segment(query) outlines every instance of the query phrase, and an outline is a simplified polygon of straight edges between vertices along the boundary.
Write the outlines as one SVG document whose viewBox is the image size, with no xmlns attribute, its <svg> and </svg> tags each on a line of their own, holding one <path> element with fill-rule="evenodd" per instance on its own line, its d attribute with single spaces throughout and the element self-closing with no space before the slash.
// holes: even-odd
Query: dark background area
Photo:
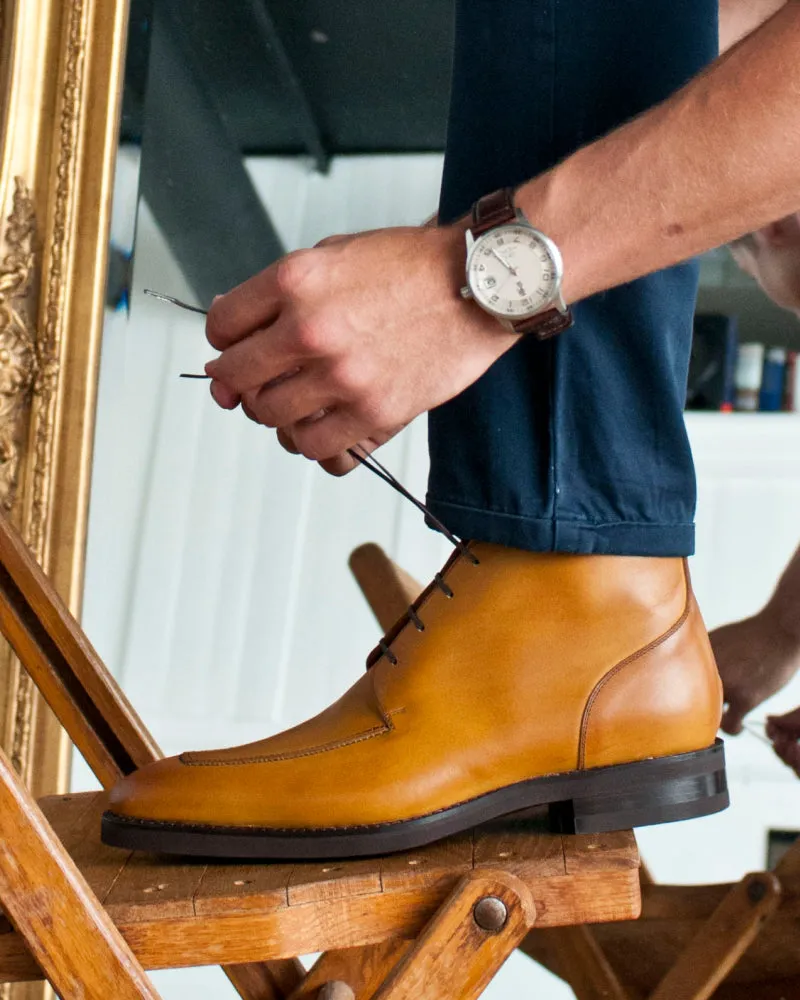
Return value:
<svg viewBox="0 0 800 1000">
<path fill-rule="evenodd" d="M 122 141 L 140 142 L 143 132 L 150 30 L 154 14 L 157 25 L 164 16 L 172 21 L 187 61 L 191 62 L 230 136 L 243 154 L 290 154 L 308 151 L 309 117 L 327 154 L 443 150 L 452 48 L 453 0 L 393 0 L 389 4 L 358 0 L 133 0 L 122 133 Z"/>
<path fill-rule="evenodd" d="M 276 261 L 285 251 L 266 209 L 258 198 L 242 158 L 249 155 L 297 155 L 309 157 L 309 168 L 326 173 L 333 155 L 443 151 L 444 147 L 452 52 L 453 0 L 397 0 L 385 4 L 351 0 L 132 0 L 120 136 L 121 143 L 141 146 L 140 189 L 201 305 Z M 120 252 L 112 255 L 108 298 L 112 303 L 127 302 L 132 258 Z"/>
</svg>

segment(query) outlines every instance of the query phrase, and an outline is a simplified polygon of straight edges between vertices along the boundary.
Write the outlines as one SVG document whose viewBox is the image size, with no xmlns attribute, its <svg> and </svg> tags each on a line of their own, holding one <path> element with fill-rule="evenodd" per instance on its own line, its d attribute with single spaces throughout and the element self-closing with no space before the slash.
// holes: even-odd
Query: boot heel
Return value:
<svg viewBox="0 0 800 1000">
<path fill-rule="evenodd" d="M 586 771 L 585 781 L 575 788 L 572 798 L 549 804 L 549 820 L 551 829 L 560 833 L 602 833 L 700 817 L 721 811 L 729 805 L 723 743 L 719 738 L 711 748 L 697 752 Z"/>
</svg>

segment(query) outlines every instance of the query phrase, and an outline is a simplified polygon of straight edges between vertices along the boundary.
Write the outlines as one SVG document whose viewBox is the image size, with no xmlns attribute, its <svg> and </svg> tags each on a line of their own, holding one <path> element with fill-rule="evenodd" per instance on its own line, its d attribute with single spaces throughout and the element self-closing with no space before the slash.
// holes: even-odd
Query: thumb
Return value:
<svg viewBox="0 0 800 1000">
<path fill-rule="evenodd" d="M 731 735 L 737 735 L 741 733 L 743 728 L 743 721 L 746 714 L 746 710 L 736 702 L 729 702 L 727 708 L 722 717 L 720 725 L 722 730 Z"/>
</svg>

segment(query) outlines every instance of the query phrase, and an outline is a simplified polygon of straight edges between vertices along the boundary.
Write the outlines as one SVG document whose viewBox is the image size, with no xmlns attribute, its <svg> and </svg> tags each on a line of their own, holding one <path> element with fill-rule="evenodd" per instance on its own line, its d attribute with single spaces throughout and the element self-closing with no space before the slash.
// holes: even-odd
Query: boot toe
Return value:
<svg viewBox="0 0 800 1000">
<path fill-rule="evenodd" d="M 121 817 L 159 821 L 178 821 L 186 816 L 187 798 L 191 800 L 191 785 L 186 772 L 191 770 L 184 766 L 178 756 L 160 760 L 136 770 L 119 781 L 110 792 L 108 810 Z"/>
</svg>

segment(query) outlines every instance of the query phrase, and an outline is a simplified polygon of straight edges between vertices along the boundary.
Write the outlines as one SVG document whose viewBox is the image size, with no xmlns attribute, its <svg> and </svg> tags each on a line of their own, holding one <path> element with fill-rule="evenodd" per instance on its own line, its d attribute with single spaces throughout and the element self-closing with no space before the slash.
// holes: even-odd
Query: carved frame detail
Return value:
<svg viewBox="0 0 800 1000">
<path fill-rule="evenodd" d="M 0 509 L 14 521 L 74 613 L 80 610 L 96 392 L 106 279 L 108 234 L 116 154 L 128 8 L 128 0 L 0 0 Z M 0 640 L 0 744 L 37 796 L 65 790 L 70 754 L 63 734 L 9 648 Z M 29 1000 L 43 996 L 42 986 L 0 987 L 0 1000 Z"/>
</svg>

